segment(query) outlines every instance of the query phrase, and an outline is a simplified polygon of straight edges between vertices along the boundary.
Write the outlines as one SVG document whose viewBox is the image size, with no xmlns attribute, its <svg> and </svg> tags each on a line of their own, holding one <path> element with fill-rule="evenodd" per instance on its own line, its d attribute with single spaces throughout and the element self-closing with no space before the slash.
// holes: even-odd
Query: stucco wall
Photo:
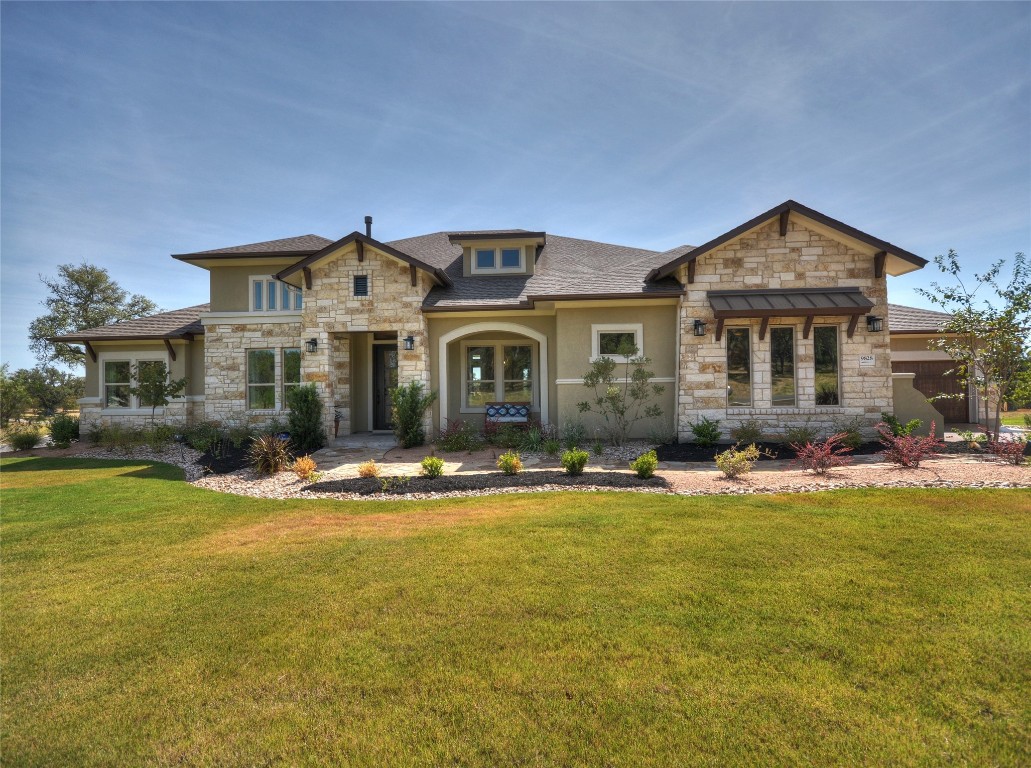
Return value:
<svg viewBox="0 0 1031 768">
<path fill-rule="evenodd" d="M 210 267 L 209 277 L 210 289 L 210 303 L 212 312 L 245 312 L 250 310 L 250 276 L 270 275 L 293 263 L 297 259 L 271 259 L 258 264 L 243 266 L 231 265 Z"/>
<path fill-rule="evenodd" d="M 679 392 L 680 440 L 691 440 L 689 425 L 701 416 L 720 420 L 725 436 L 733 426 L 752 418 L 762 420 L 772 432 L 782 432 L 786 427 L 807 422 L 829 433 L 837 422 L 859 415 L 869 435 L 883 411 L 892 411 L 893 395 L 887 314 L 887 287 L 885 278 L 874 278 L 873 257 L 809 228 L 792 216 L 786 236 L 781 238 L 776 220 L 698 259 L 694 283 L 688 285 L 687 265 L 680 268 L 678 277 L 687 289 L 680 312 L 681 334 L 681 366 Z M 772 408 L 770 388 L 770 334 L 761 342 L 758 337 L 759 321 L 727 321 L 727 327 L 750 326 L 752 349 L 753 408 L 732 408 L 727 407 L 726 332 L 718 343 L 715 339 L 715 321 L 705 292 L 715 290 L 811 287 L 858 287 L 875 305 L 869 312 L 885 319 L 882 332 L 870 333 L 861 317 L 852 339 L 847 339 L 847 317 L 816 317 L 816 325 L 836 325 L 839 329 L 840 407 L 815 406 L 813 338 L 802 340 L 803 318 L 785 318 L 771 321 L 770 328 L 785 324 L 795 328 L 797 408 Z M 692 332 L 694 318 L 708 322 L 706 336 L 696 337 Z M 859 367 L 859 355 L 874 355 L 873 367 Z"/>
</svg>

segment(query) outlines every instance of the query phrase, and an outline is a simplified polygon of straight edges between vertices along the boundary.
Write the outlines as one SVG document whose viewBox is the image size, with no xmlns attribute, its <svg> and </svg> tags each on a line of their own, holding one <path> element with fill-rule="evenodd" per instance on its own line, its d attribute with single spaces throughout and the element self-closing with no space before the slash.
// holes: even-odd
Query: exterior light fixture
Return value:
<svg viewBox="0 0 1031 768">
<path fill-rule="evenodd" d="M 867 315 L 866 319 L 868 331 L 873 332 L 878 332 L 882 331 L 883 325 L 883 321 L 881 317 L 872 315 Z"/>
<path fill-rule="evenodd" d="M 403 344 L 404 350 L 410 351 L 415 349 L 415 340 L 413 336 L 408 336 L 403 339 Z"/>
<path fill-rule="evenodd" d="M 704 336 L 705 334 L 706 323 L 699 319 L 695 319 L 693 325 L 694 335 L 698 337 Z"/>
<path fill-rule="evenodd" d="M 316 338 L 310 338 L 305 344 L 306 351 L 310 353 L 316 353 L 318 346 L 318 342 Z"/>
</svg>

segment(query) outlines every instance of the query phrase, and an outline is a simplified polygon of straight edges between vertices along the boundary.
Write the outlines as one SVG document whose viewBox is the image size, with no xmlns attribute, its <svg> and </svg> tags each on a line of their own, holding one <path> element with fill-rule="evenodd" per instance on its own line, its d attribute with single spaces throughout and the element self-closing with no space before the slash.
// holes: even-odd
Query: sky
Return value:
<svg viewBox="0 0 1031 768">
<path fill-rule="evenodd" d="M 122 286 L 170 310 L 207 301 L 207 273 L 168 258 L 172 254 L 312 233 L 335 239 L 362 227 L 363 215 L 374 215 L 374 237 L 386 241 L 439 230 L 521 228 L 658 250 L 704 242 L 790 198 L 929 259 L 953 248 L 968 271 L 1031 248 L 1031 3 L 174 3 L 1 3 L 0 20 L 0 359 L 15 369 L 35 364 L 27 345 L 27 323 L 43 312 L 41 275 L 55 275 L 58 264 L 88 262 L 105 267 Z M 940 278 L 932 266 L 888 282 L 891 302 L 929 306 L 914 290 Z"/>
</svg>

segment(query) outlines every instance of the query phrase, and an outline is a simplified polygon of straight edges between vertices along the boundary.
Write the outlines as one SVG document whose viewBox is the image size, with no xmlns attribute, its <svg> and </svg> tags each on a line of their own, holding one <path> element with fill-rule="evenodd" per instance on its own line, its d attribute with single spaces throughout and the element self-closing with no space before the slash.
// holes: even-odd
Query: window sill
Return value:
<svg viewBox="0 0 1031 768">
<path fill-rule="evenodd" d="M 151 407 L 139 408 L 111 407 L 102 407 L 102 412 L 106 414 L 115 415 L 145 415 L 149 416 L 153 413 Z M 159 416 L 164 415 L 165 407 L 160 407 L 153 411 L 155 416 Z"/>
</svg>

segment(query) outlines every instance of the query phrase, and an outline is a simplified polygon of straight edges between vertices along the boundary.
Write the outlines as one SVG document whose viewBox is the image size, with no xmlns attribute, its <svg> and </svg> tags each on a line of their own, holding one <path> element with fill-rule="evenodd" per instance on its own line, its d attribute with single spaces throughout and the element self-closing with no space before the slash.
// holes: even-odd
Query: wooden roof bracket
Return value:
<svg viewBox="0 0 1031 768">
<path fill-rule="evenodd" d="M 769 316 L 764 316 L 761 320 L 759 334 L 759 340 L 761 341 L 765 340 L 765 339 L 769 325 Z"/>
<path fill-rule="evenodd" d="M 83 343 L 86 351 L 92 361 L 96 363 L 98 359 L 96 351 L 88 341 L 84 341 Z"/>
<path fill-rule="evenodd" d="M 305 266 L 302 270 L 304 278 L 305 290 L 312 290 L 312 278 L 311 269 Z"/>
<path fill-rule="evenodd" d="M 722 318 L 717 318 L 717 322 L 716 329 L 715 339 L 717 342 L 721 341 L 724 328 L 725 320 Z"/>
<path fill-rule="evenodd" d="M 850 319 L 847 331 L 847 338 L 852 339 L 858 323 L 860 315 L 856 314 L 853 314 Z"/>
<path fill-rule="evenodd" d="M 356 245 L 358 262 L 360 263 L 364 261 L 364 243 L 360 240 L 356 240 Z"/>
<path fill-rule="evenodd" d="M 688 271 L 687 269 L 688 283 L 692 285 L 695 281 L 696 260 L 692 260 L 688 262 Z"/>
<path fill-rule="evenodd" d="M 177 359 L 175 351 L 169 339 L 164 337 L 163 341 L 170 358 L 173 362 Z"/>
<path fill-rule="evenodd" d="M 803 331 L 803 339 L 805 340 L 809 339 L 814 320 L 814 315 L 808 315 L 805 320 Z"/>
<path fill-rule="evenodd" d="M 779 220 L 779 233 L 781 237 L 785 237 L 787 233 L 790 209 L 786 209 L 780 213 Z"/>
<path fill-rule="evenodd" d="M 410 275 L 410 280 L 412 287 L 417 286 L 417 267 L 413 264 L 409 265 Z"/>
<path fill-rule="evenodd" d="M 884 277 L 885 264 L 887 253 L 884 251 L 878 251 L 874 257 L 874 268 L 875 278 L 879 279 Z"/>
</svg>

